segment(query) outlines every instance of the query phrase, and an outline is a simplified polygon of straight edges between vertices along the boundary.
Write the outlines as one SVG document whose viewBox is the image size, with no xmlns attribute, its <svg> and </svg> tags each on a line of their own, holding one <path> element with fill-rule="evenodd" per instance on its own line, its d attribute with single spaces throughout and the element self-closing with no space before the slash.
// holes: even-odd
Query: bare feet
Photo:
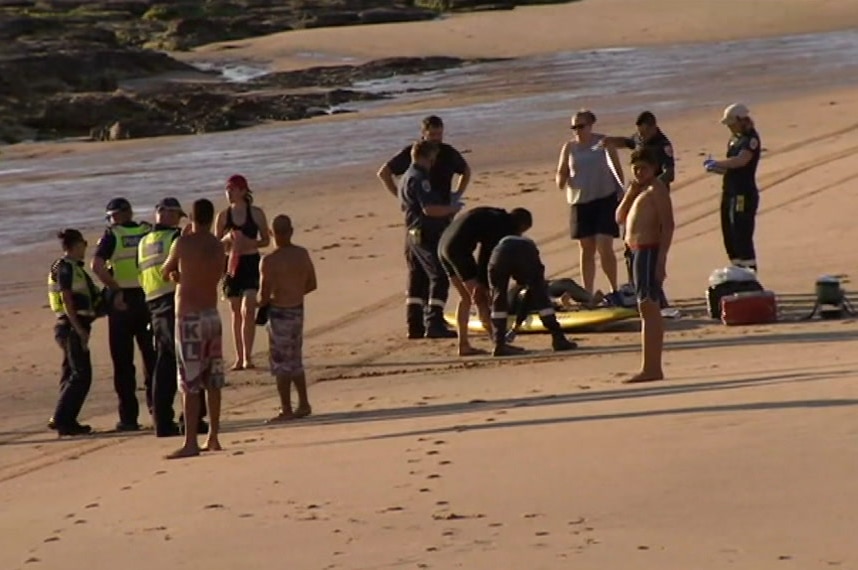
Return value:
<svg viewBox="0 0 858 570">
<path fill-rule="evenodd" d="M 204 444 L 201 448 L 201 451 L 220 451 L 223 449 L 217 438 L 209 438 Z"/>
<path fill-rule="evenodd" d="M 281 411 L 281 413 L 274 417 L 267 420 L 265 423 L 269 424 L 273 424 L 287 422 L 292 420 L 297 417 L 293 412 L 289 411 L 285 412 Z"/>
<path fill-rule="evenodd" d="M 641 383 L 654 381 L 663 380 L 664 378 L 663 372 L 656 372 L 652 373 L 648 372 L 641 372 L 623 381 L 623 383 L 627 384 L 636 383 Z"/>
<path fill-rule="evenodd" d="M 183 447 L 165 456 L 165 459 L 177 459 L 198 456 L 200 453 L 200 449 L 197 447 Z"/>
<path fill-rule="evenodd" d="M 294 417 L 300 419 L 311 415 L 312 411 L 312 407 L 308 404 L 303 406 L 298 406 L 294 412 Z"/>
<path fill-rule="evenodd" d="M 458 350 L 458 356 L 470 356 L 486 354 L 486 351 L 467 345 L 469 346 L 460 346 Z"/>
<path fill-rule="evenodd" d="M 236 361 L 230 368 L 231 371 L 238 371 L 244 369 L 244 366 L 242 362 L 238 361 Z"/>
</svg>

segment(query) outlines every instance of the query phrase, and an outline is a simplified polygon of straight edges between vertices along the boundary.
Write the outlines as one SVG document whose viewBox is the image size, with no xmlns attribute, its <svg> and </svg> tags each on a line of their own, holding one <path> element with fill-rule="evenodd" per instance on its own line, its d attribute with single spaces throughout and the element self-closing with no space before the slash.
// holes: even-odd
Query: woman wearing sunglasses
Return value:
<svg viewBox="0 0 858 570">
<path fill-rule="evenodd" d="M 621 303 L 617 290 L 617 261 L 612 242 L 620 235 L 615 216 L 624 183 L 623 172 L 615 149 L 599 144 L 605 136 L 592 132 L 596 117 L 590 110 L 581 110 L 572 116 L 571 127 L 574 137 L 563 145 L 558 162 L 556 181 L 558 188 L 566 191 L 567 202 L 570 206 L 570 237 L 578 242 L 582 282 L 589 295 L 594 292 L 596 265 L 595 259 L 598 252 L 603 271 L 610 285 L 610 293 L 605 297 L 612 305 Z"/>
</svg>

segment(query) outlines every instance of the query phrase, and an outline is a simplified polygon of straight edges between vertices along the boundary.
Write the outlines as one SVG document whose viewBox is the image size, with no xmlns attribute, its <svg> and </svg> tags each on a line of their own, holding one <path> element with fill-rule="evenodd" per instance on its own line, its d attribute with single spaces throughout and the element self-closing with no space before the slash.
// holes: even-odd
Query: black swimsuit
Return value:
<svg viewBox="0 0 858 570">
<path fill-rule="evenodd" d="M 246 294 L 255 292 L 259 289 L 260 281 L 259 267 L 260 259 L 260 253 L 240 255 L 238 265 L 234 276 L 227 275 L 224 280 L 224 292 L 227 298 L 241 297 Z M 252 215 L 252 207 L 248 205 L 245 222 L 240 227 L 232 220 L 232 208 L 227 209 L 225 228 L 226 232 L 238 230 L 247 237 L 255 240 L 259 238 L 259 228 Z"/>
</svg>

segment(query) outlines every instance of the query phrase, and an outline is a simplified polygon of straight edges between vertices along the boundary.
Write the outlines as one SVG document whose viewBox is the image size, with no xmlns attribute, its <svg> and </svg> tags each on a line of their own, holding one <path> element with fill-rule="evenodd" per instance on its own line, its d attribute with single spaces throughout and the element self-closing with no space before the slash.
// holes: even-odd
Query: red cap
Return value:
<svg viewBox="0 0 858 570">
<path fill-rule="evenodd" d="M 239 174 L 236 174 L 229 177 L 227 181 L 227 186 L 235 188 L 239 190 L 245 190 L 249 191 L 249 186 L 247 181 L 245 177 Z"/>
</svg>

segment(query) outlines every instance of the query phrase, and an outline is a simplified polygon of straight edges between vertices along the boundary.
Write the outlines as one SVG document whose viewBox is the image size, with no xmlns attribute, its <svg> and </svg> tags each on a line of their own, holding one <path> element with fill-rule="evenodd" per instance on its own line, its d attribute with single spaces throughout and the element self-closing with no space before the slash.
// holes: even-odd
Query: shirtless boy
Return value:
<svg viewBox="0 0 858 570">
<path fill-rule="evenodd" d="M 639 309 L 642 320 L 642 364 L 640 372 L 623 382 L 630 383 L 654 381 L 663 379 L 662 361 L 664 325 L 660 309 L 663 282 L 666 276 L 666 262 L 674 231 L 672 204 L 667 187 L 657 176 L 660 167 L 658 157 L 650 148 L 644 147 L 632 152 L 631 161 L 634 178 L 617 211 L 617 222 L 626 226 L 626 242 L 632 254 L 632 268 Z"/>
<path fill-rule="evenodd" d="M 267 312 L 268 324 L 270 364 L 272 374 L 276 379 L 281 402 L 281 412 L 268 423 L 282 422 L 311 415 L 311 408 L 308 399 L 305 373 L 302 356 L 304 314 L 303 303 L 306 295 L 316 290 L 317 284 L 314 266 L 309 253 L 305 248 L 291 243 L 293 229 L 291 219 L 285 215 L 278 215 L 273 221 L 272 227 L 276 249 L 271 253 L 264 256 L 260 264 L 261 281 L 259 299 L 260 312 Z M 299 400 L 294 412 L 291 405 L 291 386 L 294 381 Z"/>
<path fill-rule="evenodd" d="M 182 393 L 186 431 L 183 447 L 166 456 L 167 460 L 199 455 L 201 450 L 197 441 L 197 430 L 200 407 L 199 392 L 204 389 L 206 393 L 210 418 L 210 430 L 202 451 L 223 449 L 218 439 L 221 404 L 221 390 L 225 381 L 222 353 L 222 326 L 217 308 L 219 283 L 223 273 L 224 245 L 211 233 L 215 207 L 208 199 L 194 201 L 190 229 L 174 241 L 169 256 L 162 267 L 163 276 L 176 282 L 176 348 L 179 382 Z"/>
</svg>

